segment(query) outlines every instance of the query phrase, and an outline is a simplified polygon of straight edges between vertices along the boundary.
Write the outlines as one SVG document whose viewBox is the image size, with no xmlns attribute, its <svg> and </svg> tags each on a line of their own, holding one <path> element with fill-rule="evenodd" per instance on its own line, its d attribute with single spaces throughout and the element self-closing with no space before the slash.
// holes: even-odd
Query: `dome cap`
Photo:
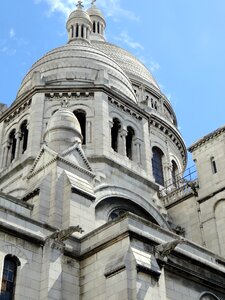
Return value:
<svg viewBox="0 0 225 300">
<path fill-rule="evenodd" d="M 60 153 L 72 146 L 73 146 L 75 142 L 81 143 L 82 139 L 81 128 L 79 122 L 73 113 L 68 109 L 67 105 L 67 101 L 65 98 L 62 102 L 62 106 L 59 110 L 54 113 L 50 119 L 45 133 L 44 138 L 48 146 L 53 150 L 58 153 Z"/>
</svg>

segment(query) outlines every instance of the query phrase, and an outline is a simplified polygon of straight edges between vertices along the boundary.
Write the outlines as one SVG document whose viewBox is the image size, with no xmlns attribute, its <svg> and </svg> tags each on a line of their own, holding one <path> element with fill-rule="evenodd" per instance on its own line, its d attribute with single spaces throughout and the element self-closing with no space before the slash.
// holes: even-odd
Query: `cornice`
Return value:
<svg viewBox="0 0 225 300">
<path fill-rule="evenodd" d="M 198 141 L 191 145 L 188 149 L 188 151 L 192 153 L 195 150 L 205 144 L 209 141 L 210 141 L 224 132 L 225 132 L 225 126 L 223 126 L 208 134 L 199 139 Z"/>
<path fill-rule="evenodd" d="M 30 107 L 32 99 L 30 98 L 27 99 L 23 101 L 24 102 L 20 104 L 22 105 L 17 106 L 13 106 L 8 109 L 2 114 L 0 118 L 0 122 L 4 121 L 5 123 L 9 123 L 10 121 L 14 119 L 23 112 Z"/>
<path fill-rule="evenodd" d="M 176 145 L 180 152 L 183 159 L 183 163 L 185 167 L 186 166 L 187 160 L 187 156 L 186 147 L 181 136 L 178 131 L 175 130 L 160 118 L 155 115 L 152 114 L 151 117 L 150 121 L 150 125 L 151 125 L 160 130 L 167 136 L 169 137 L 172 142 Z"/>
</svg>

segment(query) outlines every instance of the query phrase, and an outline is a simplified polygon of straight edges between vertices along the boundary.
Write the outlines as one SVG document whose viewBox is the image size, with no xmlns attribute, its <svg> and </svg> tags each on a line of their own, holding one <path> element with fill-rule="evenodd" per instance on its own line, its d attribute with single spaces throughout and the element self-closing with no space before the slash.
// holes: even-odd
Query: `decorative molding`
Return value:
<svg viewBox="0 0 225 300">
<path fill-rule="evenodd" d="M 133 110 L 124 104 L 117 100 L 110 97 L 108 97 L 108 101 L 113 105 L 117 107 L 125 112 L 130 115 L 137 120 L 141 121 L 142 119 L 141 115 L 137 113 Z"/>
<path fill-rule="evenodd" d="M 188 149 L 188 151 L 192 153 L 195 150 L 201 146 L 205 144 L 209 141 L 213 140 L 216 137 L 225 132 L 225 126 L 221 127 L 210 133 L 206 135 L 200 139 L 195 143 L 191 145 Z"/>
<path fill-rule="evenodd" d="M 29 99 L 20 106 L 12 110 L 10 114 L 8 114 L 6 118 L 4 120 L 5 123 L 8 123 L 23 112 L 30 107 L 32 101 L 31 98 Z"/>
<path fill-rule="evenodd" d="M 186 158 L 185 145 L 182 145 L 180 141 L 182 140 L 176 134 L 176 133 L 171 131 L 169 127 L 168 128 L 165 124 L 159 123 L 161 122 L 155 119 L 151 118 L 150 122 L 150 126 L 151 125 L 163 132 L 163 133 L 169 137 L 172 142 L 176 145 L 180 152 L 183 159 L 183 164 L 186 165 Z"/>
<path fill-rule="evenodd" d="M 72 100 L 77 100 L 77 99 L 82 97 L 82 100 L 84 100 L 84 98 L 91 99 L 89 98 L 94 97 L 94 92 L 92 92 L 86 91 L 86 92 L 82 90 L 83 91 L 69 92 L 55 92 L 45 93 L 46 100 L 51 101 L 61 101 L 65 96 L 69 101 Z"/>
</svg>

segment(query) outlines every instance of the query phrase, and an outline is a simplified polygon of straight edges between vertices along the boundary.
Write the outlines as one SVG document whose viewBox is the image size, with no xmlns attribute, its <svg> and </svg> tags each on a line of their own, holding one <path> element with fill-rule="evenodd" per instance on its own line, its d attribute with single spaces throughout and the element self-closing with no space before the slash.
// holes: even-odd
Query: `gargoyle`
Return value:
<svg viewBox="0 0 225 300">
<path fill-rule="evenodd" d="M 57 230 L 49 236 L 48 235 L 47 239 L 54 239 L 55 241 L 62 242 L 66 240 L 75 232 L 80 232 L 80 233 L 84 232 L 80 226 L 78 225 L 76 226 L 71 226 L 66 229 L 61 230 Z"/>
<path fill-rule="evenodd" d="M 166 242 L 159 245 L 155 247 L 155 253 L 156 259 L 162 260 L 163 261 L 167 261 L 167 259 L 170 253 L 175 249 L 177 245 L 185 242 L 185 239 L 183 238 L 179 238 L 181 239 L 175 239 L 169 242 Z"/>
</svg>

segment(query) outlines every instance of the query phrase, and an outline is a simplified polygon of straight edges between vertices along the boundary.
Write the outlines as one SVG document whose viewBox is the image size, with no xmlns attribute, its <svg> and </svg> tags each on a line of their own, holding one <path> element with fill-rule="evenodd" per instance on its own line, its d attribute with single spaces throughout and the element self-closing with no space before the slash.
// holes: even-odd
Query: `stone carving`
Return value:
<svg viewBox="0 0 225 300">
<path fill-rule="evenodd" d="M 71 226 L 66 229 L 61 230 L 57 230 L 49 236 L 48 236 L 46 240 L 51 239 L 52 239 L 57 242 L 61 242 L 61 243 L 65 241 L 75 232 L 83 233 L 84 232 L 80 226 L 78 225 L 76 226 Z"/>
<path fill-rule="evenodd" d="M 168 258 L 168 257 L 172 251 L 176 248 L 176 246 L 182 243 L 185 243 L 185 239 L 183 238 L 179 238 L 181 239 L 175 239 L 169 242 L 166 242 L 159 245 L 155 247 L 155 254 L 156 258 L 162 261 L 166 262 Z"/>
</svg>

